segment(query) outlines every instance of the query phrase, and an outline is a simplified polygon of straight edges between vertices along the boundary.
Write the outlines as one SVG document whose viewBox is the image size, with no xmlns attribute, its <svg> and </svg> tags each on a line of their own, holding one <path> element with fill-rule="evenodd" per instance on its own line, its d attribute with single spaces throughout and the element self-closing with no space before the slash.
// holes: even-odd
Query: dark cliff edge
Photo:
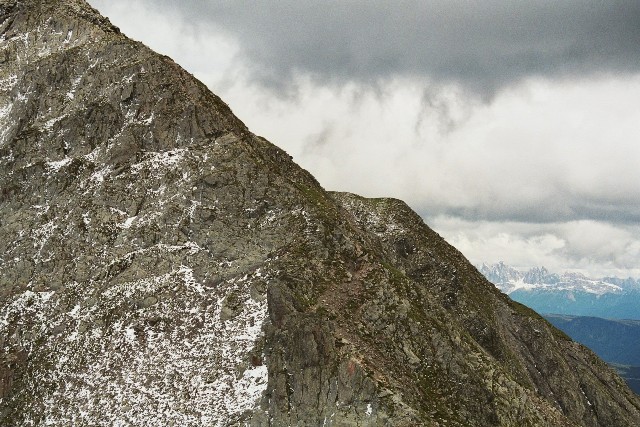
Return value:
<svg viewBox="0 0 640 427">
<path fill-rule="evenodd" d="M 198 426 L 210 425 L 295 426 L 640 426 L 640 400 L 611 369 L 585 348 L 573 342 L 532 311 L 508 299 L 401 201 L 327 192 L 283 151 L 249 131 L 224 103 L 178 65 L 128 38 L 81 0 L 0 0 L 0 424 L 11 426 L 71 425 Z"/>
</svg>

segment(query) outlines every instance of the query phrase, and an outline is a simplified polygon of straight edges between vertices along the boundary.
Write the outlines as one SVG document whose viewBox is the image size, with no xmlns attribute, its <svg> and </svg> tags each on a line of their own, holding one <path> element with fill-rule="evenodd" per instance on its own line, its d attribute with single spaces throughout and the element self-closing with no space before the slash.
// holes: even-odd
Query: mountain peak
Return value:
<svg viewBox="0 0 640 427">
<path fill-rule="evenodd" d="M 327 192 L 283 151 L 249 131 L 222 100 L 172 61 L 121 35 L 83 2 L 1 2 L 0 137 L 0 343 L 0 425 L 88 425 L 434 425 L 634 426 L 640 424 L 640 401 L 614 372 L 534 313 L 503 296 L 402 201 Z"/>
<path fill-rule="evenodd" d="M 30 29 L 42 29 L 35 22 L 42 20 L 50 22 L 56 21 L 63 17 L 75 16 L 87 21 L 104 31 L 109 32 L 119 33 L 119 29 L 111 24 L 109 20 L 92 7 L 84 0 L 2 0 L 0 3 L 0 19 L 4 20 L 10 16 L 22 15 L 23 17 L 28 16 L 30 20 L 28 24 Z"/>
</svg>

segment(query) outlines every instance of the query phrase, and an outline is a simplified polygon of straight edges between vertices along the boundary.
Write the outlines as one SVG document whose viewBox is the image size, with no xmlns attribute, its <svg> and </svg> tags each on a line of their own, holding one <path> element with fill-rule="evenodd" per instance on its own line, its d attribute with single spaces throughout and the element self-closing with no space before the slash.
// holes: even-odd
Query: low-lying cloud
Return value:
<svg viewBox="0 0 640 427">
<path fill-rule="evenodd" d="M 581 272 L 596 278 L 616 276 L 624 278 L 629 277 L 640 277 L 640 268 L 637 263 L 640 253 L 639 226 L 618 226 L 595 221 L 573 221 L 558 223 L 535 224 L 511 222 L 499 223 L 480 221 L 467 221 L 452 217 L 441 216 L 430 219 L 432 223 L 446 239 L 464 253 L 476 265 L 483 263 L 496 263 L 507 258 L 509 264 L 521 269 L 527 269 L 533 266 L 545 266 L 553 272 L 562 272 L 568 270 Z"/>
</svg>

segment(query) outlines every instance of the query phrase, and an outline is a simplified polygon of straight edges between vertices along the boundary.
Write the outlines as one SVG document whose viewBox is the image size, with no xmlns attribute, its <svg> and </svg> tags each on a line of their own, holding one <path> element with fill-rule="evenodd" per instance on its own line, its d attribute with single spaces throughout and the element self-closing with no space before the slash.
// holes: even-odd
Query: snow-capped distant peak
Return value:
<svg viewBox="0 0 640 427">
<path fill-rule="evenodd" d="M 501 262 L 491 265 L 483 264 L 478 268 L 482 274 L 502 291 L 509 294 L 517 290 L 530 291 L 544 289 L 558 291 L 571 291 L 602 295 L 608 293 L 620 293 L 624 291 L 622 287 L 608 279 L 591 279 L 581 273 L 567 272 L 561 274 L 551 273 L 544 267 L 535 267 L 525 271 L 518 270 Z"/>
</svg>

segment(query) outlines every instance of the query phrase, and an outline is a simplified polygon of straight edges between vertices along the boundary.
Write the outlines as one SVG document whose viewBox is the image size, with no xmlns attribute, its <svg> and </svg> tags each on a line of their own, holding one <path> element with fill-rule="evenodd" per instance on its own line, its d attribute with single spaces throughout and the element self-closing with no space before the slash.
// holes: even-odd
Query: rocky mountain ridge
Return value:
<svg viewBox="0 0 640 427">
<path fill-rule="evenodd" d="M 0 389 L 0 424 L 13 426 L 76 425 L 278 426 L 282 425 L 505 426 L 635 426 L 640 422 L 640 401 L 613 371 L 586 349 L 573 342 L 533 312 L 507 299 L 401 201 L 327 192 L 283 151 L 249 131 L 228 106 L 176 63 L 127 38 L 82 0 L 0 0 Z"/>
</svg>

